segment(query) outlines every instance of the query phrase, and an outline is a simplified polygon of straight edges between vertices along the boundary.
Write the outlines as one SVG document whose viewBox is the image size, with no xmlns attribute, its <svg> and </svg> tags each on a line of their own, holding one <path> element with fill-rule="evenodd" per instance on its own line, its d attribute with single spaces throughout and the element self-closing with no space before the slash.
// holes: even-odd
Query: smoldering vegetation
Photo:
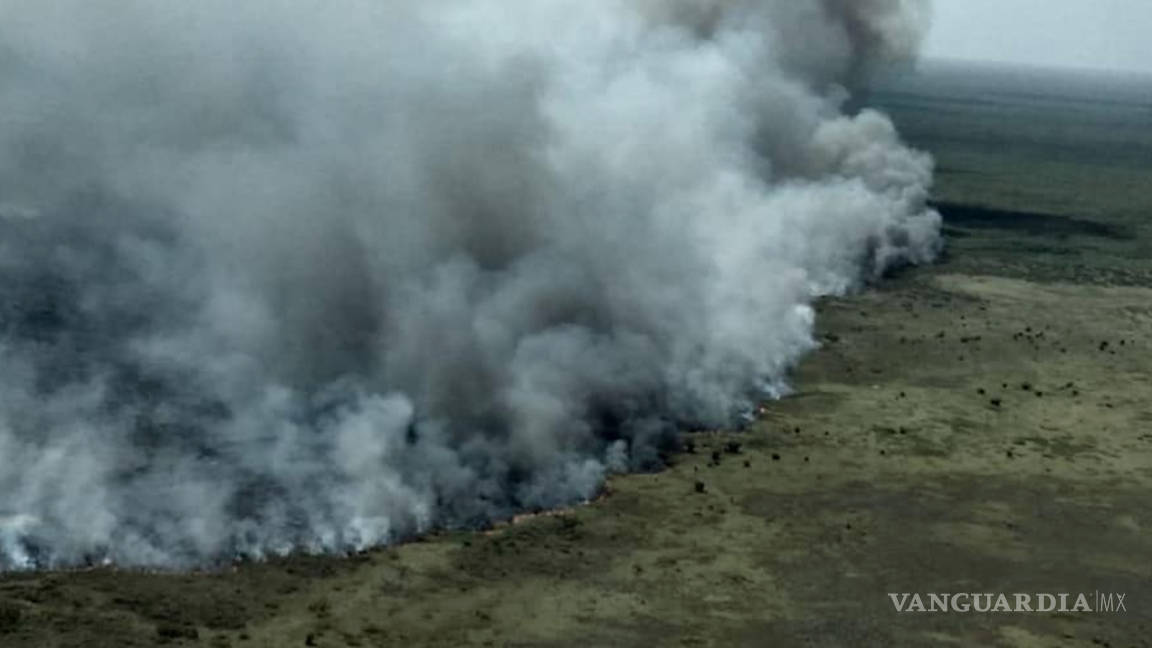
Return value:
<svg viewBox="0 0 1152 648">
<path fill-rule="evenodd" d="M 7 0 L 0 29 L 0 469 L 0 568 L 88 565 L 187 567 L 301 551 L 352 551 L 443 525 L 478 525 L 523 509 L 557 506 L 593 495 L 607 471 L 652 468 L 680 425 L 726 425 L 761 399 L 784 392 L 787 367 L 813 346 L 811 299 L 856 288 L 894 265 L 929 261 L 938 251 L 939 216 L 926 204 L 932 161 L 904 146 L 887 118 L 873 111 L 844 114 L 843 103 L 874 66 L 910 58 L 926 19 L 921 3 L 898 0 L 696 0 L 499 2 L 488 0 L 190 3 Z"/>
</svg>

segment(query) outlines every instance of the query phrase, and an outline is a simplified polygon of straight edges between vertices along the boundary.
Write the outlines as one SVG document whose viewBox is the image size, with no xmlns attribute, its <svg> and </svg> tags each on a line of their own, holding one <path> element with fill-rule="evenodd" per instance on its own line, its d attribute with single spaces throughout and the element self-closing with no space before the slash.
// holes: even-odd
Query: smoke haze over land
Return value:
<svg viewBox="0 0 1152 648">
<path fill-rule="evenodd" d="M 932 162 L 903 146 L 888 119 L 872 111 L 843 115 L 847 91 L 878 64 L 911 58 L 926 24 L 923 5 L 902 0 L 482 0 L 189 3 L 0 0 L 0 568 L 110 563 L 184 568 L 291 551 L 349 551 L 383 543 L 442 524 L 481 524 L 517 510 L 566 504 L 593 495 L 607 471 L 653 468 L 681 425 L 731 425 L 759 399 L 782 393 L 788 367 L 812 346 L 812 298 L 852 289 L 895 265 L 929 261 L 938 249 L 939 216 L 925 207 Z"/>
<path fill-rule="evenodd" d="M 960 61 L 1077 69 L 1096 71 L 1152 74 L 1152 40 L 1147 36 L 1152 29 L 1152 4 L 1144 0 L 1016 0 L 934 0 L 935 19 L 923 53 L 926 57 Z"/>
</svg>

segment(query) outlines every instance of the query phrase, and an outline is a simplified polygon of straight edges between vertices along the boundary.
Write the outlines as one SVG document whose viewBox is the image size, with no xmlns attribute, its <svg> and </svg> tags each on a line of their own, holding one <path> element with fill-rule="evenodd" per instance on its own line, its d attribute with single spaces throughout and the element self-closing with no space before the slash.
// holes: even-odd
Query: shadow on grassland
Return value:
<svg viewBox="0 0 1152 648">
<path fill-rule="evenodd" d="M 1018 232 L 1034 236 L 1045 236 L 1063 239 L 1076 235 L 1088 236 L 1118 240 L 1134 240 L 1137 234 L 1131 227 L 1039 212 L 998 209 L 950 202 L 934 202 L 930 205 L 938 210 L 947 226 L 971 229 L 994 229 Z"/>
</svg>

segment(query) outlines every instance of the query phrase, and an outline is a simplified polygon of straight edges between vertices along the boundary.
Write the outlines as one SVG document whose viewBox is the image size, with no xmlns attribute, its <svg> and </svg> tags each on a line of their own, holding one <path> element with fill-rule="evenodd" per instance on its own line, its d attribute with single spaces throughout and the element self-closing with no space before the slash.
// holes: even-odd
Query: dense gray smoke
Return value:
<svg viewBox="0 0 1152 648">
<path fill-rule="evenodd" d="M 911 56 L 924 24 L 920 3 L 894 0 L 306 0 L 294 1 L 0 0 L 0 569 L 89 564 L 184 567 L 293 551 L 347 551 L 387 542 L 439 525 L 478 525 L 518 510 L 570 503 L 593 495 L 607 471 L 653 468 L 680 426 L 731 424 L 756 401 L 783 392 L 787 368 L 812 346 L 812 298 L 852 289 L 896 264 L 929 261 L 938 249 L 939 217 L 925 206 L 932 162 L 903 146 L 888 119 L 872 111 L 843 115 L 847 91 L 876 63 Z"/>
</svg>

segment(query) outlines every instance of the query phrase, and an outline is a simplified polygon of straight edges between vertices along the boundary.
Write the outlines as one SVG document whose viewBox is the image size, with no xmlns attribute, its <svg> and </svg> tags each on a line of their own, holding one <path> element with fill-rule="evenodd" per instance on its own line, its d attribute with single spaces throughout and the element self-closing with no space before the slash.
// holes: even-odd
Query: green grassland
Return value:
<svg viewBox="0 0 1152 648">
<path fill-rule="evenodd" d="M 948 218 L 952 254 L 946 271 L 1000 274 L 1036 280 L 1152 285 L 1152 156 L 1152 79 L 1146 77 L 1093 75 L 1025 69 L 987 68 L 930 63 L 915 77 L 900 76 L 881 83 L 868 99 L 891 112 L 905 137 L 918 147 L 931 151 L 938 161 L 935 200 L 948 206 L 976 207 L 1001 212 L 1005 218 Z"/>
<path fill-rule="evenodd" d="M 1152 82 L 1086 79 L 933 67 L 918 77 L 887 80 L 868 100 L 890 111 L 911 142 L 936 154 L 940 174 L 935 197 L 946 217 L 950 251 L 940 265 L 901 272 L 860 295 L 821 303 L 818 334 L 823 345 L 797 368 L 797 395 L 764 405 L 759 419 L 743 431 L 699 431 L 686 436 L 685 450 L 663 472 L 614 477 L 597 502 L 477 533 L 447 533 L 349 558 L 293 558 L 211 574 L 144 574 L 101 570 L 0 576 L 0 646 L 646 646 L 1148 646 L 1152 641 L 1152 178 Z M 887 592 L 1092 592 L 1126 592 L 1127 613 L 897 614 Z"/>
</svg>

